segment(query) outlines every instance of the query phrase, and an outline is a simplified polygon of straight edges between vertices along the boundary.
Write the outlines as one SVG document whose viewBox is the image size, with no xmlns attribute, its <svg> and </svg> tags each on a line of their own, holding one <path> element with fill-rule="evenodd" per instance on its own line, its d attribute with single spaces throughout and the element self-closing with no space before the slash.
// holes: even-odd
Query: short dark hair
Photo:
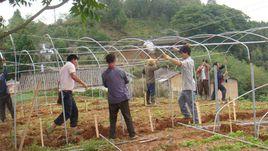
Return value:
<svg viewBox="0 0 268 151">
<path fill-rule="evenodd" d="M 105 58 L 107 63 L 109 64 L 115 62 L 116 58 L 117 57 L 113 54 L 108 54 L 108 56 L 107 54 Z"/>
<path fill-rule="evenodd" d="M 216 65 L 217 67 L 218 63 L 219 62 L 214 62 L 213 65 L 214 67 Z"/>
<path fill-rule="evenodd" d="M 74 54 L 70 54 L 67 58 L 67 61 L 78 60 L 79 60 L 79 57 L 78 56 Z"/>
<path fill-rule="evenodd" d="M 187 44 L 186 44 L 180 48 L 179 52 L 182 53 L 187 53 L 190 57 L 191 53 L 191 50 L 189 45 Z"/>
<path fill-rule="evenodd" d="M 204 62 L 208 63 L 208 60 L 207 59 L 203 59 L 203 63 Z"/>
</svg>

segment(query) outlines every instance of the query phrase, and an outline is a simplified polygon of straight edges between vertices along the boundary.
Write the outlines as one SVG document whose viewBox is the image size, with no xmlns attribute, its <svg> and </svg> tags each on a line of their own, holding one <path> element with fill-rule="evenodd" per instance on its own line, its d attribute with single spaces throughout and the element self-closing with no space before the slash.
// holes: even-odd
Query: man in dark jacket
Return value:
<svg viewBox="0 0 268 151">
<path fill-rule="evenodd" d="M 8 110 L 9 110 L 12 117 L 14 120 L 14 110 L 11 97 L 9 91 L 8 92 L 8 87 L 6 81 L 8 74 L 7 68 L 6 66 L 6 62 L 4 58 L 0 58 L 1 61 L 3 65 L 3 72 L 4 73 L 0 74 L 0 118 L 2 122 L 4 122 L 6 118 L 5 110 L 7 105 Z"/>
<path fill-rule="evenodd" d="M 108 98 L 109 108 L 110 128 L 110 133 L 109 138 L 111 139 L 115 139 L 116 135 L 116 127 L 117 115 L 120 109 L 126 123 L 129 136 L 132 139 L 136 138 L 136 136 L 133 124 L 128 102 L 130 98 L 130 95 L 128 90 L 127 85 L 129 81 L 127 77 L 126 72 L 116 67 L 116 58 L 114 54 L 108 54 L 106 57 L 106 61 L 108 64 L 108 68 L 107 70 L 103 72 L 102 76 L 103 84 L 107 89 L 108 87 Z"/>
<path fill-rule="evenodd" d="M 222 95 L 222 101 L 226 101 L 226 91 L 227 91 L 223 84 L 224 82 L 224 77 L 226 73 L 223 73 L 223 68 L 224 70 L 225 66 L 220 64 L 220 63 L 215 62 L 214 65 L 215 66 L 217 66 L 217 75 L 218 89 L 221 91 Z M 215 84 L 214 82 L 213 94 L 212 92 L 211 100 L 215 100 Z"/>
</svg>

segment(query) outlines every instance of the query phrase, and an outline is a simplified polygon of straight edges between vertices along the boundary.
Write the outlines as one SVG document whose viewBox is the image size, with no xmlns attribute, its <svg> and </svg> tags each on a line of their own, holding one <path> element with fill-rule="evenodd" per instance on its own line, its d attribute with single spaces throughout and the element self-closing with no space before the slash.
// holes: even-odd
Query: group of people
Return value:
<svg viewBox="0 0 268 151">
<path fill-rule="evenodd" d="M 105 58 L 108 66 L 106 70 L 103 72 L 102 77 L 103 84 L 108 90 L 109 119 L 110 123 L 110 129 L 109 138 L 114 139 L 116 138 L 116 127 L 117 115 L 120 109 L 126 123 L 128 132 L 131 139 L 137 138 L 133 123 L 129 106 L 130 94 L 127 85 L 129 82 L 126 72 L 116 66 L 116 56 L 113 54 L 108 54 Z M 78 56 L 72 54 L 67 57 L 67 63 L 60 69 L 59 80 L 59 90 L 60 101 L 63 105 L 63 111 L 51 124 L 45 131 L 48 136 L 54 131 L 56 127 L 62 125 L 64 121 L 70 120 L 71 133 L 78 134 L 83 132 L 77 128 L 78 122 L 78 109 L 73 94 L 73 90 L 76 82 L 80 84 L 87 89 L 89 86 L 76 75 L 76 69 L 78 65 Z M 182 60 L 175 59 L 163 53 L 163 58 L 168 61 L 181 68 L 182 82 L 182 91 L 179 97 L 178 102 L 181 111 L 185 119 L 192 119 L 194 123 L 198 123 L 198 117 L 195 102 L 194 104 L 196 87 L 194 76 L 194 61 L 191 57 L 191 48 L 187 45 L 185 45 L 179 49 L 175 48 L 173 49 L 182 55 Z M 155 78 L 154 71 L 160 68 L 157 59 L 149 59 L 143 71 L 145 75 L 147 87 L 147 94 L 146 96 L 147 104 L 155 104 Z M 1 120 L 4 122 L 5 116 L 3 108 L 7 105 L 14 119 L 11 97 L 6 86 L 7 71 L 4 58 L 2 59 L 4 70 L 0 77 L 0 110 Z M 200 87 L 202 87 L 199 92 L 204 92 L 207 97 L 208 93 L 208 79 L 210 67 L 207 61 L 204 60 L 203 64 L 196 70 L 199 76 L 199 80 L 201 80 Z M 226 92 L 226 90 L 221 83 L 222 72 L 218 69 L 218 85 L 220 90 Z M 223 67 L 219 64 L 215 64 L 220 69 Z"/>
<path fill-rule="evenodd" d="M 207 60 L 203 60 L 202 64 L 198 67 L 196 71 L 197 77 L 197 88 L 198 93 L 201 98 L 201 99 L 208 100 L 209 98 L 210 92 L 209 94 L 210 88 L 209 90 L 210 84 L 210 73 L 211 67 L 208 62 Z M 225 79 L 228 73 L 227 71 L 223 71 L 223 70 L 225 67 L 225 66 L 217 62 L 216 62 L 212 65 L 216 67 L 217 71 L 216 76 L 217 74 L 216 82 L 217 80 L 218 89 L 221 91 L 222 95 L 222 101 L 225 102 L 226 102 L 226 93 L 227 91 L 224 85 Z M 215 100 L 215 79 L 213 82 L 213 91 L 210 99 L 213 100 Z"/>
</svg>

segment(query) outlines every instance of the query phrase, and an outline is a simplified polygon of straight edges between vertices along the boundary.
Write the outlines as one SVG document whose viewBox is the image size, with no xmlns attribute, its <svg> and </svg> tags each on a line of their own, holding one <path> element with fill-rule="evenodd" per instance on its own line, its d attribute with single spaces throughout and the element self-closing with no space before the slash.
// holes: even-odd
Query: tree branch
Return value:
<svg viewBox="0 0 268 151">
<path fill-rule="evenodd" d="M 26 26 L 37 17 L 46 10 L 55 9 L 62 6 L 63 5 L 67 2 L 69 1 L 67 0 L 63 0 L 62 2 L 56 5 L 52 5 L 52 6 L 47 5 L 40 10 L 34 15 L 25 21 L 23 24 L 19 25 L 16 27 L 8 31 L 2 33 L 2 35 L 0 32 L 0 39 L 2 39 L 13 33 L 14 33 L 20 30 Z"/>
</svg>

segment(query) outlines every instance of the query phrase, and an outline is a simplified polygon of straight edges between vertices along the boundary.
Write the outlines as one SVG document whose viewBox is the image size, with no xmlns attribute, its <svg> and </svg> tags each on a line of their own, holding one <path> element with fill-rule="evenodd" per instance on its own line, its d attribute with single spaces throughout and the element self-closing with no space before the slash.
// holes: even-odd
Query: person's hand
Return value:
<svg viewBox="0 0 268 151">
<path fill-rule="evenodd" d="M 173 52 L 174 51 L 178 51 L 178 48 L 172 47 Z"/>
<path fill-rule="evenodd" d="M 2 64 L 6 64 L 6 59 L 5 58 L 1 58 L 1 60 Z"/>
<path fill-rule="evenodd" d="M 90 86 L 88 85 L 86 85 L 85 88 L 85 90 L 89 90 Z"/>
<path fill-rule="evenodd" d="M 168 60 L 172 58 L 166 54 L 163 54 L 163 58 L 166 60 Z"/>
<path fill-rule="evenodd" d="M 2 63 L 6 63 L 6 59 L 4 58 L 0 58 Z"/>
</svg>

